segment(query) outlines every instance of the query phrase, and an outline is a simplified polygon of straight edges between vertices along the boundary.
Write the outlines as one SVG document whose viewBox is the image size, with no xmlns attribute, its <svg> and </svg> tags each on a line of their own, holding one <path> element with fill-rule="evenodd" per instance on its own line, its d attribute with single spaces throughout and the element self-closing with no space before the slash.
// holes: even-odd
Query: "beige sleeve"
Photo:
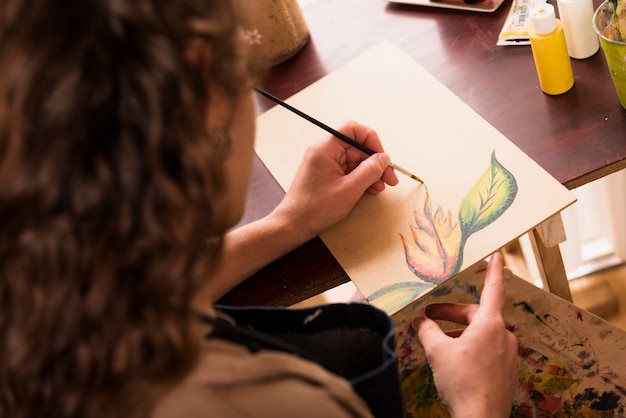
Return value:
<svg viewBox="0 0 626 418">
<path fill-rule="evenodd" d="M 366 404 L 353 390 L 349 382 L 328 372 L 318 365 L 281 352 L 266 351 L 251 353 L 239 346 L 221 341 L 208 341 L 199 364 L 187 380 L 170 392 L 156 408 L 154 418 L 186 417 L 191 418 L 220 417 L 256 417 L 291 418 L 296 417 L 327 418 L 368 417 L 372 416 Z"/>
</svg>

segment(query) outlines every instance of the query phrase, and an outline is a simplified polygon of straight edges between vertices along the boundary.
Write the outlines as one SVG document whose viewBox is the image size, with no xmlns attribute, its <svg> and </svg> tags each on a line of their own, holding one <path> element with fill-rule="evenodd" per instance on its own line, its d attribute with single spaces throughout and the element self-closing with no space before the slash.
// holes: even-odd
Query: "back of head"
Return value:
<svg viewBox="0 0 626 418">
<path fill-rule="evenodd" d="M 235 96 L 247 80 L 235 44 L 236 25 L 229 0 L 7 0 L 0 3 L 0 237 L 0 416 L 24 417 L 45 416 L 144 416 L 157 395 L 186 374 L 194 364 L 196 347 L 192 333 L 190 301 L 218 255 L 220 239 L 206 240 L 223 232 L 220 221 L 224 209 L 222 156 L 206 125 L 210 81 Z M 186 59 L 185 51 L 192 42 L 206 49 L 209 58 L 203 66 Z"/>
</svg>

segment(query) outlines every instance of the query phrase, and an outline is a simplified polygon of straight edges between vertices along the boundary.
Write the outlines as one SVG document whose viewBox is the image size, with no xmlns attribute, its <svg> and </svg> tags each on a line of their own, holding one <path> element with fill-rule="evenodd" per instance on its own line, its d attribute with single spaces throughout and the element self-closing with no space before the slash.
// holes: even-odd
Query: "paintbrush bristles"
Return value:
<svg viewBox="0 0 626 418">
<path fill-rule="evenodd" d="M 424 183 L 421 179 L 402 167 L 392 162 L 388 166 L 392 168 L 421 183 L 422 184 Z"/>
</svg>

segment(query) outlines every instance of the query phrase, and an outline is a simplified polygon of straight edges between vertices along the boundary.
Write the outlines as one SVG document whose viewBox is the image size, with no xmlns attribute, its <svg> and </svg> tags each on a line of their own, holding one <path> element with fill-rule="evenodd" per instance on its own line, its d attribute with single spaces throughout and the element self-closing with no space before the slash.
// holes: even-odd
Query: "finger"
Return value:
<svg viewBox="0 0 626 418">
<path fill-rule="evenodd" d="M 341 127 L 339 131 L 359 142 L 378 153 L 385 152 L 377 132 L 372 129 L 355 122 L 348 122 Z M 396 172 L 391 168 L 387 168 L 384 172 L 381 177 L 382 182 L 394 187 L 399 182 Z M 351 164 L 356 167 L 363 159 L 361 152 L 355 152 Z M 374 194 L 379 193 L 383 189 L 377 188 L 370 190 Z M 350 154 L 350 148 L 346 148 L 348 154 Z"/>
<path fill-rule="evenodd" d="M 361 190 L 363 192 L 373 186 L 375 192 L 378 187 L 378 192 L 382 191 L 381 186 L 385 187 L 380 181 L 382 175 L 388 166 L 390 161 L 389 156 L 383 153 L 378 153 L 364 160 L 342 179 L 347 183 L 346 187 L 348 187 Z"/>
<path fill-rule="evenodd" d="M 425 317 L 418 317 L 413 320 L 412 326 L 416 331 L 420 342 L 427 353 L 432 352 L 434 348 L 450 339 L 433 320 Z"/>
<path fill-rule="evenodd" d="M 367 189 L 367 192 L 373 195 L 376 195 L 385 190 L 385 184 L 382 180 L 378 180 Z"/>
<path fill-rule="evenodd" d="M 377 155 L 377 153 L 369 157 L 361 151 L 354 148 L 344 148 L 345 162 L 345 172 L 348 173 L 360 166 L 364 161 Z M 371 190 L 373 194 L 378 193 L 385 189 L 385 185 L 396 186 L 399 181 L 395 170 L 390 167 L 391 160 L 389 158 L 387 165 L 383 167 L 383 171 L 379 177 L 378 182 L 380 184 Z"/>
<path fill-rule="evenodd" d="M 384 149 L 376 131 L 373 129 L 353 121 L 349 121 L 340 128 L 338 130 L 349 137 L 360 143 L 361 143 L 377 153 L 384 152 Z"/>
<path fill-rule="evenodd" d="M 503 258 L 502 253 L 496 251 L 492 256 L 489 262 L 485 279 L 483 293 L 482 291 L 480 302 L 480 311 L 486 314 L 491 314 L 495 313 L 500 314 L 503 308 L 506 294 L 504 285 L 503 274 Z"/>
<path fill-rule="evenodd" d="M 397 185 L 399 181 L 396 173 L 393 169 L 389 167 L 383 174 L 382 178 L 381 178 L 383 182 L 391 186 L 393 186 Z"/>
<path fill-rule="evenodd" d="M 471 321 L 478 308 L 477 304 L 446 303 L 445 303 L 434 303 L 427 306 L 425 310 L 425 313 L 428 318 L 435 320 L 444 320 L 464 325 L 468 325 Z"/>
</svg>

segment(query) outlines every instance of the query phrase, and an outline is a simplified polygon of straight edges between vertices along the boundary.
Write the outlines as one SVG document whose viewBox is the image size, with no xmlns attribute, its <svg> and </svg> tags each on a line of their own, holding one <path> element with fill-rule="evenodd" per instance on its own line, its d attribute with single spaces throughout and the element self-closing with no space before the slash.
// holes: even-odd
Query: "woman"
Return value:
<svg viewBox="0 0 626 418">
<path fill-rule="evenodd" d="M 203 335 L 211 332 L 197 322 L 195 306 L 218 297 L 264 264 L 289 251 L 344 217 L 366 190 L 375 194 L 398 181 L 374 131 L 352 122 L 341 131 L 381 153 L 368 157 L 330 137 L 309 150 L 284 201 L 265 219 L 223 236 L 241 215 L 253 156 L 254 116 L 250 74 L 232 6 L 228 0 L 110 0 L 106 1 L 8 0 L 0 5 L 0 219 L 0 294 L 2 298 L 0 368 L 0 416 L 22 417 L 269 416 L 369 416 L 368 408 L 344 380 L 314 365 L 284 353 L 266 352 L 255 357 L 242 346 Z M 473 403 L 466 396 L 479 380 L 499 382 L 488 387 L 498 399 L 479 400 L 482 406 L 510 410 L 515 338 L 505 330 L 497 307 L 502 298 L 499 262 L 493 266 L 494 296 L 482 307 L 447 307 L 454 319 L 470 323 L 473 338 L 447 340 L 427 318 L 419 325 L 442 396 L 461 417 L 459 406 Z M 475 373 L 472 388 L 448 384 L 454 376 L 444 365 L 437 367 L 438 349 L 465 349 L 460 361 L 466 361 L 493 341 L 501 342 L 486 371 L 468 365 L 467 373 Z M 248 372 L 256 367 L 259 385 Z"/>
</svg>

